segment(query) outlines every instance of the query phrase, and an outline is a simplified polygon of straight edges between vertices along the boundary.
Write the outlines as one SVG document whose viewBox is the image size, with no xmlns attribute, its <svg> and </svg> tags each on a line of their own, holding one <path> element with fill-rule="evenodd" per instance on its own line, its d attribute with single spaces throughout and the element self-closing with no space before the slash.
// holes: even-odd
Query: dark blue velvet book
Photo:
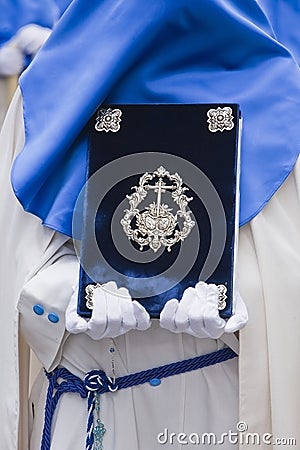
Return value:
<svg viewBox="0 0 300 450">
<path fill-rule="evenodd" d="M 240 108 L 235 104 L 145 104 L 141 105 L 102 105 L 88 124 L 89 142 L 87 181 L 83 196 L 83 214 L 81 230 L 81 262 L 78 313 L 85 317 L 90 317 L 92 308 L 92 291 L 96 285 L 115 280 L 118 287 L 127 287 L 133 299 L 140 301 L 154 318 L 158 317 L 165 303 L 172 298 L 180 299 L 185 289 L 201 280 L 219 285 L 219 308 L 221 317 L 229 317 L 232 312 L 232 299 L 234 291 L 238 225 Z"/>
</svg>

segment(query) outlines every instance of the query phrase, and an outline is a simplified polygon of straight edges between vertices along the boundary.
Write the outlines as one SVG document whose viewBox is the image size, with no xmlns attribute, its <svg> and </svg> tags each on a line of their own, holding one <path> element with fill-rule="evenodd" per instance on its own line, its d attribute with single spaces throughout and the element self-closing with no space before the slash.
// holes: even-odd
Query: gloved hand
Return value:
<svg viewBox="0 0 300 450">
<path fill-rule="evenodd" d="M 48 38 L 51 32 L 51 29 L 34 24 L 29 24 L 21 28 L 20 28 L 13 38 L 14 43 L 24 54 L 29 55 L 35 55 L 40 48 Z"/>
<path fill-rule="evenodd" d="M 23 70 L 25 62 L 25 55 L 29 55 L 34 56 L 50 35 L 51 29 L 34 24 L 29 24 L 19 29 L 13 38 L 0 48 L 0 76 L 6 76 L 19 75 Z"/>
<path fill-rule="evenodd" d="M 116 282 L 109 282 L 97 288 L 93 291 L 93 307 L 91 319 L 87 320 L 77 315 L 77 305 L 78 289 L 75 289 L 68 307 L 66 311 L 66 329 L 72 334 L 85 333 L 95 340 L 106 338 L 113 338 L 123 334 L 132 329 L 145 330 L 149 328 L 151 324 L 149 315 L 143 306 L 136 301 L 132 301 L 127 288 L 117 288 Z"/>
<path fill-rule="evenodd" d="M 24 65 L 24 56 L 21 50 L 18 47 L 17 48 L 11 40 L 4 45 L 0 49 L 0 76 L 4 76 L 6 77 L 15 75 L 19 75 L 23 69 Z"/>
<path fill-rule="evenodd" d="M 186 289 L 180 302 L 176 298 L 167 302 L 160 315 L 160 326 L 173 332 L 178 333 L 184 332 L 200 338 L 210 338 L 217 339 L 225 332 L 232 333 L 244 327 L 248 320 L 248 315 L 246 307 L 238 292 L 235 296 L 235 301 L 233 305 L 233 315 L 226 321 L 219 316 L 218 303 L 218 298 L 219 292 L 216 285 L 199 282 L 195 287 Z"/>
</svg>

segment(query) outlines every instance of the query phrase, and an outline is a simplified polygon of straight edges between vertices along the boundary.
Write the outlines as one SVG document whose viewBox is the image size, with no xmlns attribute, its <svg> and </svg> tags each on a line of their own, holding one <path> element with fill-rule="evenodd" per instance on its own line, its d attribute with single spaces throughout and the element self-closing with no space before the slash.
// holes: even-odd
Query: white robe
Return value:
<svg viewBox="0 0 300 450">
<path fill-rule="evenodd" d="M 38 218 L 24 212 L 14 197 L 10 186 L 9 169 L 24 140 L 21 97 L 18 93 L 13 102 L 0 140 L 1 162 L 0 172 L 1 192 L 0 214 L 1 220 L 1 309 L 4 320 L 0 329 L 2 346 L 0 356 L 3 362 L 0 381 L 1 390 L 0 419 L 2 424 L 0 450 L 18 450 L 18 423 L 20 422 L 19 450 L 39 450 L 45 391 L 47 384 L 42 374 L 34 387 L 30 403 L 34 402 L 35 418 L 30 420 L 30 448 L 27 443 L 27 416 L 28 352 L 23 342 L 19 347 L 17 303 L 20 311 L 21 331 L 48 371 L 60 363 L 81 377 L 89 369 L 100 368 L 110 372 L 109 339 L 95 342 L 84 335 L 71 336 L 64 331 L 64 312 L 77 275 L 77 263 L 66 237 L 42 226 Z M 300 248 L 300 216 L 298 183 L 300 178 L 299 165 L 265 208 L 252 222 L 241 229 L 239 265 L 240 291 L 248 306 L 250 317 L 249 324 L 241 334 L 241 345 L 239 385 L 240 407 L 239 418 L 247 423 L 250 431 L 263 434 L 269 432 L 276 438 L 295 437 L 300 443 L 299 412 L 300 403 L 297 392 L 298 372 L 300 365 L 298 316 L 300 307 L 298 296 Z M 218 437 L 231 430 L 235 432 L 238 419 L 238 384 L 236 359 L 187 374 L 168 378 L 159 387 L 141 386 L 102 396 L 102 419 L 107 429 L 104 439 L 104 450 L 151 450 L 163 446 L 157 442 L 157 434 L 164 431 L 202 434 L 214 431 Z M 222 341 L 197 339 L 185 334 L 173 334 L 162 329 L 156 321 L 147 332 L 133 331 L 114 340 L 117 350 L 116 364 L 117 376 L 216 350 L 224 345 Z M 53 425 L 52 450 L 80 450 L 84 448 L 86 413 L 86 401 L 75 394 L 64 394 L 58 406 Z M 35 315 L 31 307 L 38 302 L 43 303 L 46 313 L 41 316 Z M 173 445 L 168 441 L 164 448 L 176 449 L 188 447 L 175 439 Z M 47 317 L 48 312 L 56 312 L 61 320 L 56 324 L 50 323 Z M 231 444 L 226 440 L 223 449 L 231 448 Z M 256 448 L 273 448 L 265 444 Z"/>
</svg>

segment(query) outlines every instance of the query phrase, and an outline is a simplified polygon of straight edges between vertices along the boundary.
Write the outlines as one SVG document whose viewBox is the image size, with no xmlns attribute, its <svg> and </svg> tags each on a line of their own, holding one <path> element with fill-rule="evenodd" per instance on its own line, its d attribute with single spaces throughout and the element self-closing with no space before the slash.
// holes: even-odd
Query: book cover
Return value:
<svg viewBox="0 0 300 450">
<path fill-rule="evenodd" d="M 143 304 L 153 318 L 158 318 L 165 303 L 172 298 L 180 299 L 185 289 L 201 280 L 218 285 L 220 315 L 225 318 L 231 316 L 234 291 L 238 228 L 240 111 L 238 104 L 127 104 L 127 105 L 102 105 L 89 122 L 89 143 L 87 180 L 83 196 L 83 217 L 81 235 L 80 273 L 78 313 L 85 317 L 90 317 L 92 309 L 92 293 L 95 286 L 110 281 L 116 281 L 118 287 L 126 287 L 133 298 Z"/>
</svg>

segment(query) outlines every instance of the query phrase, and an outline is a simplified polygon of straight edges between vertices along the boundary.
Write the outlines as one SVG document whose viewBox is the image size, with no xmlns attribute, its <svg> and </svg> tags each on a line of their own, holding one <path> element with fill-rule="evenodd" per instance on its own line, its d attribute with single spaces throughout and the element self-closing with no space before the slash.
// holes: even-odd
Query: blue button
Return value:
<svg viewBox="0 0 300 450">
<path fill-rule="evenodd" d="M 39 304 L 35 304 L 33 307 L 33 312 L 34 310 L 35 314 L 39 315 L 43 315 L 44 313 L 44 308 L 43 306 Z"/>
<path fill-rule="evenodd" d="M 159 386 L 161 384 L 161 380 L 158 378 L 154 378 L 150 380 L 149 383 L 151 386 Z"/>
<path fill-rule="evenodd" d="M 48 316 L 48 320 L 53 323 L 56 323 L 60 321 L 58 320 L 60 320 L 58 315 L 54 313 L 49 313 Z"/>
</svg>

